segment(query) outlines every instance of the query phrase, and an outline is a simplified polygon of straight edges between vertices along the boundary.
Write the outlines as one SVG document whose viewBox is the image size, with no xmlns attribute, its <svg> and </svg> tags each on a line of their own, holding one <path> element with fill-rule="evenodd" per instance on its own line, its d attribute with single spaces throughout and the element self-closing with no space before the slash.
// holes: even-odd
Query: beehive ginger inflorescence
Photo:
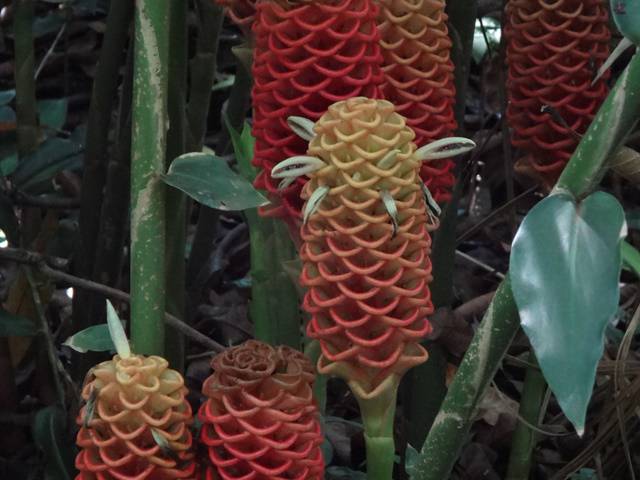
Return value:
<svg viewBox="0 0 640 480">
<path fill-rule="evenodd" d="M 289 120 L 310 139 L 307 155 L 287 159 L 273 170 L 276 177 L 306 175 L 310 178 L 302 193 L 306 201 L 304 212 L 301 283 L 308 289 L 302 306 L 312 316 L 307 329 L 309 337 L 319 340 L 323 351 L 318 366 L 322 373 L 339 375 L 346 379 L 355 393 L 361 398 L 379 395 L 390 387 L 394 389 L 407 369 L 426 360 L 427 354 L 420 342 L 431 330 L 427 317 L 433 310 L 428 284 L 431 280 L 430 231 L 438 224 L 427 204 L 430 197 L 419 176 L 422 161 L 446 157 L 470 149 L 474 142 L 461 138 L 441 140 L 416 150 L 415 134 L 389 101 L 363 98 L 355 98 L 333 104 L 314 126 L 297 119 Z M 444 149 L 457 144 L 457 150 Z"/>
</svg>

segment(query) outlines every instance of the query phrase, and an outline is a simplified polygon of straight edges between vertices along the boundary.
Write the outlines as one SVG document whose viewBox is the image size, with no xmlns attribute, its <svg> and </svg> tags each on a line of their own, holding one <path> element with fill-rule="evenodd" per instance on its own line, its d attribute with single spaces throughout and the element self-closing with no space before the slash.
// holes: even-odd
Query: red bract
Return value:
<svg viewBox="0 0 640 480">
<path fill-rule="evenodd" d="M 87 403 L 81 410 L 77 421 L 81 427 L 77 437 L 77 444 L 81 450 L 76 459 L 76 468 L 80 471 L 75 480 L 147 480 L 196 479 L 195 466 L 191 449 L 192 437 L 188 427 L 192 421 L 191 408 L 185 398 L 186 390 L 183 379 L 179 373 L 169 369 L 167 361 L 157 356 L 145 357 L 137 354 L 124 359 L 116 355 L 112 360 L 99 364 L 87 374 L 82 394 Z"/>
<path fill-rule="evenodd" d="M 456 128 L 453 106 L 455 102 L 454 67 L 450 57 L 452 43 L 448 34 L 444 0 L 380 0 L 379 29 L 384 60 L 383 67 L 385 82 L 382 89 L 384 98 L 393 103 L 400 114 L 404 116 L 416 135 L 415 143 L 420 146 L 438 139 L 451 136 Z M 447 159 L 425 162 L 422 167 L 421 176 L 437 202 L 450 199 L 451 188 L 454 183 L 453 162 Z"/>
<path fill-rule="evenodd" d="M 319 368 L 322 373 L 339 375 L 346 380 L 360 401 L 391 395 L 407 369 L 426 360 L 428 355 L 419 342 L 432 330 L 426 316 L 433 311 L 428 284 L 431 280 L 430 245 L 429 229 L 434 228 L 424 200 L 419 173 L 422 162 L 415 153 L 414 134 L 389 101 L 355 98 L 334 104 L 316 124 L 307 154 L 326 164 L 311 174 L 302 195 L 307 199 L 324 191 L 325 196 L 302 229 L 301 235 L 304 242 L 300 253 L 303 264 L 300 283 L 308 289 L 302 306 L 311 316 L 307 335 L 319 340 L 322 348 Z M 395 204 L 397 227 L 393 226 L 387 206 L 390 201 Z"/>
<path fill-rule="evenodd" d="M 300 353 L 288 347 L 275 348 L 263 343 L 251 340 L 216 356 L 212 362 L 213 374 L 203 383 L 203 394 L 208 398 L 199 410 L 199 417 L 203 424 L 200 440 L 207 447 L 212 465 L 207 468 L 206 479 L 241 480 L 322 480 L 324 470 L 324 462 L 320 448 L 322 440 L 317 408 L 312 398 L 313 367 L 310 361 Z"/>
<path fill-rule="evenodd" d="M 579 135 L 585 132 L 607 93 L 606 83 L 602 80 L 591 85 L 598 68 L 608 56 L 610 33 L 608 29 L 608 15 L 605 2 L 601 0 L 510 0 L 507 5 L 505 33 L 507 37 L 508 85 L 509 103 L 507 115 L 513 129 L 512 144 L 522 149 L 523 156 L 516 165 L 519 170 L 542 181 L 548 186 L 553 185 L 579 142 Z"/>
<path fill-rule="evenodd" d="M 253 72 L 255 82 L 252 94 L 254 113 L 253 134 L 256 140 L 254 163 L 260 170 L 256 182 L 256 187 L 268 191 L 275 205 L 262 212 L 268 215 L 298 219 L 302 204 L 300 193 L 305 180 L 301 178 L 282 190 L 278 190 L 279 181 L 271 177 L 270 172 L 274 165 L 289 157 L 306 152 L 306 142 L 295 135 L 287 123 L 288 116 L 303 116 L 315 122 L 335 101 L 362 95 L 375 98 L 379 96 L 378 87 L 382 81 L 380 45 L 376 22 L 378 11 L 372 0 L 334 0 L 304 3 L 279 3 L 273 0 L 265 0 L 258 3 L 254 32 L 256 45 Z"/>
<path fill-rule="evenodd" d="M 252 26 L 255 19 L 256 4 L 256 0 L 216 0 L 217 3 L 227 8 L 227 14 L 232 21 L 241 28 L 243 32 L 247 35 L 251 32 Z"/>
</svg>

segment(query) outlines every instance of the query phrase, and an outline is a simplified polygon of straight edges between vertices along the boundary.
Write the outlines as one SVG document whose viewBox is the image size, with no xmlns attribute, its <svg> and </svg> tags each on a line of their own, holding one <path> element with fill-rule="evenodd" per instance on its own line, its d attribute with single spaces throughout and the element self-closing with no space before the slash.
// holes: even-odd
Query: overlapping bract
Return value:
<svg viewBox="0 0 640 480">
<path fill-rule="evenodd" d="M 135 355 L 128 358 L 121 358 L 117 355 L 110 361 L 100 363 L 88 373 L 81 395 L 89 402 L 81 409 L 77 421 L 81 427 L 77 436 L 77 443 L 81 450 L 76 459 L 76 467 L 79 471 L 76 480 L 145 480 L 196 479 L 196 469 L 191 451 L 192 437 L 188 427 L 192 420 L 191 408 L 185 398 L 187 390 L 180 374 L 168 368 L 168 362 L 161 357 Z"/>
<path fill-rule="evenodd" d="M 320 447 L 322 440 L 317 408 L 314 403 L 312 393 L 314 375 L 312 363 L 299 352 L 287 347 L 274 347 L 252 340 L 216 356 L 212 362 L 213 373 L 203 384 L 203 394 L 208 398 L 199 411 L 199 417 L 203 424 L 200 440 L 208 449 L 211 463 L 206 472 L 206 480 L 213 480 L 219 477 L 224 480 L 250 479 L 255 480 L 322 480 L 324 470 L 324 463 Z"/>
<path fill-rule="evenodd" d="M 506 11 L 507 58 L 509 69 L 507 86 L 509 95 L 508 120 L 513 129 L 512 144 L 522 149 L 523 157 L 518 161 L 517 169 L 540 180 L 547 185 L 553 185 L 576 147 L 580 134 L 584 133 L 608 92 L 603 79 L 591 85 L 598 68 L 607 58 L 609 50 L 608 14 L 604 0 L 509 0 Z M 543 112 L 545 106 L 553 108 Z"/>
<path fill-rule="evenodd" d="M 246 35 L 250 34 L 255 19 L 256 5 L 256 0 L 214 0 L 219 4 L 227 8 L 227 15 Z"/>
<path fill-rule="evenodd" d="M 453 106 L 455 102 L 454 67 L 450 57 L 452 43 L 448 34 L 444 0 L 379 0 L 380 9 L 379 22 L 385 80 L 382 90 L 384 98 L 392 102 L 400 114 L 404 116 L 416 135 L 415 143 L 421 146 L 434 140 L 451 136 L 456 128 Z M 422 166 L 421 175 L 437 202 L 450 199 L 451 188 L 454 183 L 453 161 L 446 159 L 426 163 Z"/>
<path fill-rule="evenodd" d="M 321 159 L 328 165 L 311 174 L 302 195 L 308 199 L 317 188 L 330 187 L 329 192 L 301 231 L 303 242 L 301 284 L 308 288 L 303 304 L 304 309 L 311 314 L 308 335 L 319 340 L 322 348 L 319 368 L 321 372 L 339 375 L 346 379 L 359 399 L 375 397 L 390 387 L 395 387 L 407 369 L 426 360 L 427 354 L 419 343 L 432 329 L 426 317 L 433 311 L 428 284 L 431 280 L 430 243 L 429 231 L 432 226 L 421 188 L 419 173 L 421 162 L 415 155 L 414 133 L 389 101 L 355 98 L 332 105 L 314 127 L 315 135 L 309 145 L 308 154 Z M 394 199 L 397 210 L 397 234 L 381 197 L 385 191 Z M 392 162 L 387 155 L 395 150 L 397 154 Z"/>
<path fill-rule="evenodd" d="M 254 162 L 260 171 L 256 180 L 256 187 L 268 191 L 276 204 L 263 214 L 299 219 L 301 206 L 300 193 L 305 180 L 301 178 L 282 190 L 278 190 L 279 181 L 271 177 L 270 172 L 274 165 L 288 157 L 301 154 L 306 150 L 306 142 L 296 136 L 286 122 L 288 116 L 303 116 L 315 122 L 333 102 L 360 95 L 377 98 L 382 79 L 379 37 L 376 27 L 377 8 L 372 0 L 330 0 L 317 2 L 291 3 L 266 0 L 258 3 L 256 20 L 254 25 L 255 47 L 253 74 L 255 80 L 252 96 L 254 111 L 253 134 L 256 140 Z"/>
</svg>

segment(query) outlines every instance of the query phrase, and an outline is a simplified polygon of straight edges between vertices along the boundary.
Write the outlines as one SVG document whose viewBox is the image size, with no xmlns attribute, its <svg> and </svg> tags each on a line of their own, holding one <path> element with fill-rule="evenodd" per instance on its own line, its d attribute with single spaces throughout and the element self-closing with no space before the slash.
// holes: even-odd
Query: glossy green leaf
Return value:
<svg viewBox="0 0 640 480">
<path fill-rule="evenodd" d="M 37 102 L 37 108 L 41 125 L 55 129 L 61 129 L 64 125 L 66 123 L 68 102 L 66 98 L 61 99 L 43 100 Z"/>
<path fill-rule="evenodd" d="M 165 183 L 179 189 L 197 201 L 209 207 L 221 210 L 243 210 L 268 204 L 267 199 L 257 192 L 248 181 L 232 170 L 225 161 L 213 155 L 202 153 L 187 153 L 175 159 L 172 163 L 167 174 L 162 177 Z"/>
<path fill-rule="evenodd" d="M 1 308 L 0 309 L 0 337 L 6 337 L 13 336 L 17 337 L 26 336 L 32 336 L 36 334 L 37 330 L 33 322 L 27 318 L 15 315 Z"/>
<path fill-rule="evenodd" d="M 78 332 L 67 339 L 63 344 L 81 353 L 85 353 L 89 351 L 103 352 L 104 351 L 115 351 L 115 347 L 110 335 L 108 324 L 103 324 L 92 326 Z"/>
<path fill-rule="evenodd" d="M 522 326 L 534 349 L 542 370 L 563 411 L 579 433 L 583 432 L 587 406 L 592 393 L 596 367 L 603 350 L 604 333 L 607 323 L 616 312 L 619 298 L 619 277 L 621 266 L 621 241 L 626 231 L 623 209 L 614 197 L 606 193 L 596 192 L 577 205 L 569 194 L 557 194 L 544 199 L 528 213 L 514 239 L 510 262 L 510 274 L 513 292 L 520 316 Z"/>
<path fill-rule="evenodd" d="M 16 116 L 16 112 L 10 107 L 5 105 L 0 107 L 0 124 L 4 124 L 4 128 L 7 129 L 12 123 L 15 129 Z"/>
<path fill-rule="evenodd" d="M 483 17 L 481 23 L 480 20 L 476 20 L 473 40 L 472 53 L 472 58 L 476 63 L 480 63 L 490 48 L 495 53 L 498 49 L 501 37 L 501 26 L 499 21 L 491 17 Z"/>
<path fill-rule="evenodd" d="M 637 0 L 611 0 L 611 12 L 616 25 L 623 35 L 634 43 L 640 46 L 640 2 Z"/>
<path fill-rule="evenodd" d="M 582 468 L 577 472 L 573 474 L 570 478 L 570 480 L 598 480 L 599 477 L 594 469 L 586 468 Z"/>
<path fill-rule="evenodd" d="M 35 442 L 44 455 L 44 480 L 71 480 L 73 476 L 73 461 L 74 455 L 73 448 L 74 442 L 67 428 L 66 413 L 61 407 L 53 405 L 39 410 L 34 419 L 32 429 Z"/>
</svg>

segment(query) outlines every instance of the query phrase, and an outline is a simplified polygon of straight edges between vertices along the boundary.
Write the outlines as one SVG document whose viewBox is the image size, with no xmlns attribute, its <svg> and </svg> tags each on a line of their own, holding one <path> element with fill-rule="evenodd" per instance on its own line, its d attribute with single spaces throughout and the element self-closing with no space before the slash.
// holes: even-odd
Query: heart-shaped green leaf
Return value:
<svg viewBox="0 0 640 480">
<path fill-rule="evenodd" d="M 172 163 L 167 174 L 163 176 L 163 180 L 170 185 L 181 190 L 197 201 L 209 207 L 221 210 L 243 210 L 267 204 L 267 200 L 253 188 L 249 182 L 230 168 L 225 161 L 213 155 L 204 153 L 187 153 L 175 159 Z"/>
<path fill-rule="evenodd" d="M 640 2 L 637 0 L 611 0 L 611 12 L 617 27 L 624 36 L 636 44 L 640 46 Z"/>
<path fill-rule="evenodd" d="M 545 377 L 565 414 L 579 433 L 583 432 L 587 406 L 591 396 L 597 364 L 602 354 L 605 327 L 617 309 L 619 297 L 619 277 L 621 266 L 621 242 L 626 230 L 623 209 L 613 196 L 598 191 L 576 205 L 572 196 L 565 194 L 552 195 L 541 202 L 528 213 L 514 238 L 510 262 L 510 271 L 513 293 L 520 315 L 522 326 L 532 345 Z"/>
</svg>

